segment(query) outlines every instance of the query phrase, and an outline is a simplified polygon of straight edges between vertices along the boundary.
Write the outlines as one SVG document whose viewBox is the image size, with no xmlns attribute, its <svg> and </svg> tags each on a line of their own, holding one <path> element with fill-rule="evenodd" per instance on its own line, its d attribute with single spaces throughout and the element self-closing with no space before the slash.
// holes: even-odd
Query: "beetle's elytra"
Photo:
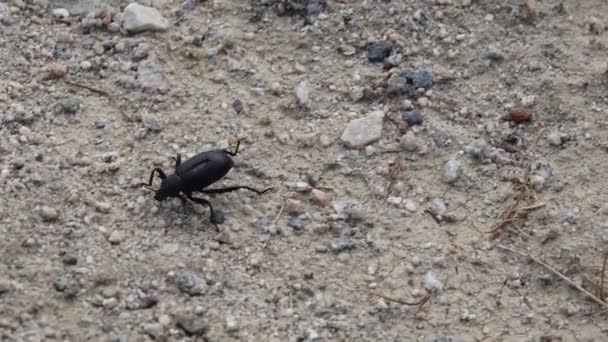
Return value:
<svg viewBox="0 0 608 342">
<path fill-rule="evenodd" d="M 158 173 L 159 178 L 162 180 L 160 186 L 155 192 L 154 198 L 159 201 L 172 197 L 180 198 L 184 202 L 188 199 L 192 201 L 209 207 L 210 213 L 210 219 L 213 224 L 223 223 L 217 218 L 210 202 L 206 199 L 193 197 L 192 192 L 199 192 L 209 194 L 216 194 L 229 192 L 241 189 L 246 189 L 261 195 L 273 189 L 271 188 L 260 190 L 246 186 L 232 186 L 223 188 L 211 189 L 206 189 L 207 187 L 223 178 L 232 168 L 234 163 L 231 157 L 237 155 L 240 144 L 240 139 L 234 152 L 226 150 L 214 150 L 202 152 L 181 163 L 181 155 L 177 154 L 174 173 L 167 176 L 163 170 L 159 168 L 154 168 L 150 175 L 149 182 L 143 184 L 148 186 L 152 185 L 155 173 Z"/>
</svg>

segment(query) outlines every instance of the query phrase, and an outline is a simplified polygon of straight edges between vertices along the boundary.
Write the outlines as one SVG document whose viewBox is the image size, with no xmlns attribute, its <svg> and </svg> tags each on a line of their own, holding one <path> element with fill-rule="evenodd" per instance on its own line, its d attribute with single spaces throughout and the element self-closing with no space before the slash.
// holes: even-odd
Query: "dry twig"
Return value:
<svg viewBox="0 0 608 342">
<path fill-rule="evenodd" d="M 577 284 L 569 278 L 551 266 L 539 259 L 527 253 L 522 252 L 503 245 L 497 245 L 498 248 L 505 250 L 518 255 L 526 257 L 530 259 L 540 265 L 544 267 L 581 292 L 588 296 L 594 301 L 605 308 L 608 308 L 608 303 L 599 298 L 587 290 Z"/>
<path fill-rule="evenodd" d="M 427 303 L 431 297 L 431 293 L 429 291 L 419 302 L 408 302 L 398 299 L 393 298 L 383 294 L 366 290 L 358 289 L 350 289 L 350 291 L 357 292 L 361 292 L 378 297 L 382 298 L 388 301 L 408 306 L 418 306 L 417 312 L 421 309 L 423 305 Z"/>
</svg>

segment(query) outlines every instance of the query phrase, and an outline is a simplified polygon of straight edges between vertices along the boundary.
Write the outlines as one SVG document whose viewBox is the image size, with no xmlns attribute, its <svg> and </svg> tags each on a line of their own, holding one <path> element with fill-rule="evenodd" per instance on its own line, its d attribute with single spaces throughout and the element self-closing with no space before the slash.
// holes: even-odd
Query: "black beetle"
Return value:
<svg viewBox="0 0 608 342">
<path fill-rule="evenodd" d="M 216 189 L 204 189 L 222 178 L 232 169 L 234 163 L 230 156 L 236 156 L 240 145 L 239 139 L 234 152 L 226 150 L 214 150 L 202 152 L 183 162 L 179 153 L 175 159 L 175 172 L 167 176 L 163 170 L 159 168 L 154 168 L 151 173 L 150 178 L 148 183 L 143 183 L 143 185 L 152 186 L 154 175 L 157 172 L 162 181 L 159 188 L 155 192 L 154 198 L 159 201 L 172 197 L 180 198 L 185 205 L 186 198 L 192 201 L 209 207 L 210 213 L 210 221 L 214 224 L 222 223 L 222 219 L 217 218 L 212 206 L 208 200 L 200 198 L 196 198 L 192 196 L 192 192 L 199 192 L 209 194 L 215 194 L 231 192 L 240 189 L 246 189 L 261 195 L 273 189 L 269 188 L 263 190 L 259 190 L 246 186 L 233 186 Z"/>
</svg>

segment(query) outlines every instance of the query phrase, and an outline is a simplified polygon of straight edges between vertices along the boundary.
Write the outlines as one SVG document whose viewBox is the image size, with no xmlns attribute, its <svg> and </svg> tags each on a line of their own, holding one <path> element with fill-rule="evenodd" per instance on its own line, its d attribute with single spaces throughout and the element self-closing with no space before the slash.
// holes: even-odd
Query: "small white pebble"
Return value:
<svg viewBox="0 0 608 342">
<path fill-rule="evenodd" d="M 443 284 L 437 277 L 433 271 L 429 271 L 425 276 L 424 281 L 424 286 L 427 290 L 432 291 L 438 291 L 442 290 L 444 285 Z"/>
</svg>

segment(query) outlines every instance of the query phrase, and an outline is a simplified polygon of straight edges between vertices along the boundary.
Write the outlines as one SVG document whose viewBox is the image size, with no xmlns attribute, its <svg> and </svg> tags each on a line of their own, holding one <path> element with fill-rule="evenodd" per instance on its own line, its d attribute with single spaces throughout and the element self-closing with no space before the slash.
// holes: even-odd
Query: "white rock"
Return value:
<svg viewBox="0 0 608 342">
<path fill-rule="evenodd" d="M 383 119 L 385 115 L 383 111 L 374 111 L 365 117 L 353 120 L 348 124 L 341 137 L 342 142 L 349 148 L 362 148 L 380 139 L 382 132 Z"/>
<path fill-rule="evenodd" d="M 421 143 L 418 138 L 416 138 L 412 132 L 408 131 L 407 133 L 400 138 L 400 145 L 404 150 L 409 152 L 413 152 L 417 151 L 420 147 Z"/>
<path fill-rule="evenodd" d="M 443 284 L 437 277 L 433 271 L 429 271 L 425 276 L 424 281 L 424 286 L 427 290 L 432 291 L 439 291 L 443 289 Z"/>
<path fill-rule="evenodd" d="M 64 19 L 68 18 L 70 14 L 68 10 L 64 8 L 57 8 L 52 11 L 53 16 L 60 19 Z"/>
<path fill-rule="evenodd" d="M 562 137 L 559 131 L 557 130 L 551 130 L 547 135 L 547 139 L 551 145 L 556 146 L 560 146 L 562 143 Z"/>
<path fill-rule="evenodd" d="M 226 317 L 225 324 L 226 332 L 230 333 L 235 332 L 239 330 L 239 323 L 235 317 L 231 315 L 229 315 Z"/>
<path fill-rule="evenodd" d="M 58 211 L 54 208 L 46 206 L 43 206 L 40 210 L 40 215 L 44 221 L 53 221 L 58 219 L 59 215 Z"/>
<path fill-rule="evenodd" d="M 161 15 L 161 14 L 157 9 L 141 5 L 137 3 L 130 3 L 124 10 L 122 17 L 122 24 L 124 29 L 132 33 L 136 33 L 146 31 L 166 31 L 169 27 L 169 21 Z"/>
<path fill-rule="evenodd" d="M 102 304 L 105 309 L 111 309 L 115 308 L 118 304 L 118 303 L 117 299 L 112 297 L 113 298 L 108 298 L 103 300 Z"/>
<path fill-rule="evenodd" d="M 458 179 L 460 175 L 461 163 L 459 160 L 453 159 L 449 159 L 446 163 L 443 168 L 442 179 L 443 182 L 448 184 L 452 184 L 453 183 Z"/>
<path fill-rule="evenodd" d="M 304 81 L 299 83 L 295 90 L 296 99 L 297 99 L 299 105 L 305 108 L 308 108 L 310 103 L 310 87 L 308 83 L 309 82 Z"/>
<path fill-rule="evenodd" d="M 110 235 L 108 238 L 108 241 L 112 244 L 118 244 L 122 242 L 124 238 L 124 233 L 120 230 L 114 230 Z"/>
</svg>

